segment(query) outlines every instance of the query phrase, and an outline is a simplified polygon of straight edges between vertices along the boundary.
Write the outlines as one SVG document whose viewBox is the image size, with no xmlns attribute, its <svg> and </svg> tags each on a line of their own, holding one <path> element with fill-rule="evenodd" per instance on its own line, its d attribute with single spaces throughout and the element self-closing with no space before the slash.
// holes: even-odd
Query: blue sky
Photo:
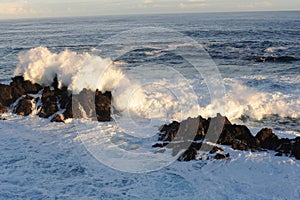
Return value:
<svg viewBox="0 0 300 200">
<path fill-rule="evenodd" d="M 282 10 L 300 10 L 300 0 L 0 0 L 0 19 L 15 18 L 32 18 L 49 17 L 72 16 L 89 16 L 100 15 L 137 14 L 172 13 L 203 12 L 244 11 L 259 11 Z"/>
</svg>

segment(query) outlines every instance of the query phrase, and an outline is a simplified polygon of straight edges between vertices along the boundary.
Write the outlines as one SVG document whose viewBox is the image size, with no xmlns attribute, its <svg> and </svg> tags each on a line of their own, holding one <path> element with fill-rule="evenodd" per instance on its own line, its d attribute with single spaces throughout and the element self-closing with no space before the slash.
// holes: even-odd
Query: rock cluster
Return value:
<svg viewBox="0 0 300 200">
<path fill-rule="evenodd" d="M 256 151 L 271 150 L 277 152 L 276 156 L 280 156 L 284 155 L 294 157 L 300 160 L 300 136 L 293 139 L 284 138 L 280 139 L 275 135 L 271 129 L 265 128 L 261 130 L 254 137 L 246 126 L 233 124 L 225 117 L 217 114 L 217 117 L 205 119 L 200 116 L 196 118 L 189 118 L 180 123 L 175 121 L 169 124 L 166 124 L 161 127 L 158 140 L 160 141 L 152 146 L 156 148 L 170 148 L 173 150 L 173 154 L 175 155 L 182 150 L 187 149 L 179 156 L 178 160 L 183 161 L 188 161 L 196 159 L 199 150 L 208 152 L 213 155 L 215 159 L 221 159 L 228 158 L 230 154 L 220 154 L 223 150 L 215 146 L 211 146 L 210 144 L 215 144 L 231 146 L 232 149 L 239 150 L 247 150 Z"/>
<path fill-rule="evenodd" d="M 67 90 L 67 87 L 58 88 L 57 78 L 55 78 L 51 86 L 42 86 L 38 84 L 34 84 L 26 80 L 21 75 L 16 77 L 12 78 L 12 82 L 8 85 L 0 84 L 0 113 L 6 113 L 8 107 L 12 107 L 14 113 L 25 116 L 32 114 L 35 109 L 39 117 L 46 118 L 51 118 L 51 122 L 64 122 L 65 119 L 72 118 L 94 118 L 100 121 L 111 121 L 111 101 L 112 97 L 111 92 L 107 92 L 103 93 L 99 91 L 92 91 L 84 88 L 79 94 L 71 94 L 71 92 Z"/>
</svg>

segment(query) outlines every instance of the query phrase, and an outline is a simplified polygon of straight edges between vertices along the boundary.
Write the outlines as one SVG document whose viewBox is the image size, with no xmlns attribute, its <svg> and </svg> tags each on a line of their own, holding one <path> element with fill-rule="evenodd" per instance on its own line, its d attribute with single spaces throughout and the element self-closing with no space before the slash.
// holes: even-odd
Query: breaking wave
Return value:
<svg viewBox="0 0 300 200">
<path fill-rule="evenodd" d="M 226 95 L 222 101 L 223 105 L 223 111 L 218 110 L 220 102 L 208 102 L 204 105 L 199 102 L 203 96 L 208 95 L 197 91 L 204 91 L 200 89 L 205 87 L 205 83 L 200 83 L 196 80 L 189 80 L 182 76 L 175 70 L 167 70 L 168 77 L 172 77 L 171 80 L 162 78 L 144 81 L 137 80 L 133 77 L 126 74 L 118 65 L 108 58 L 104 58 L 86 53 L 78 53 L 66 50 L 60 53 L 52 53 L 45 47 L 38 47 L 19 54 L 19 64 L 15 71 L 15 75 L 23 75 L 25 79 L 37 83 L 44 85 L 50 85 L 56 76 L 60 87 L 66 86 L 75 93 L 79 92 L 84 88 L 103 91 L 112 91 L 113 99 L 113 108 L 121 113 L 132 118 L 139 116 L 135 119 L 143 118 L 150 119 L 157 119 L 165 121 L 180 120 L 190 117 L 194 117 L 200 114 L 205 117 L 213 116 L 218 112 L 226 115 L 230 119 L 236 119 L 246 115 L 255 119 L 260 119 L 267 115 L 278 115 L 281 117 L 286 117 L 299 118 L 300 108 L 300 97 L 285 94 L 278 92 L 267 92 L 257 91 L 253 88 L 249 88 L 239 81 L 234 79 L 224 79 L 227 90 Z M 136 70 L 141 70 L 140 74 L 154 74 L 154 67 L 148 71 L 144 67 Z M 161 69 L 158 74 L 164 74 L 166 69 Z"/>
</svg>

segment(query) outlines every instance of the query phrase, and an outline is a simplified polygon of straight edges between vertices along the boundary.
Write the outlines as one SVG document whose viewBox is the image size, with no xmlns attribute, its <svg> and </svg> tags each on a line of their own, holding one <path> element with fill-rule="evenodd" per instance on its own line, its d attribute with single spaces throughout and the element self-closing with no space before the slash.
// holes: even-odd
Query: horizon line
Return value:
<svg viewBox="0 0 300 200">
<path fill-rule="evenodd" d="M 121 16 L 119 17 L 134 16 L 144 16 L 169 15 L 173 15 L 192 14 L 204 14 L 225 13 L 223 14 L 230 13 L 254 13 L 273 12 L 300 12 L 300 10 L 264 10 L 266 11 L 260 10 L 251 10 L 249 11 L 214 11 L 194 12 L 177 12 L 157 13 L 135 13 L 121 14 L 117 14 L 89 15 L 80 15 L 60 16 L 55 16 L 35 17 L 29 17 L 11 18 L 7 18 L 1 19 L 0 17 L 0 21 L 13 20 L 28 20 L 47 19 L 56 19 L 71 18 L 75 18 L 94 17 L 114 17 Z"/>
</svg>

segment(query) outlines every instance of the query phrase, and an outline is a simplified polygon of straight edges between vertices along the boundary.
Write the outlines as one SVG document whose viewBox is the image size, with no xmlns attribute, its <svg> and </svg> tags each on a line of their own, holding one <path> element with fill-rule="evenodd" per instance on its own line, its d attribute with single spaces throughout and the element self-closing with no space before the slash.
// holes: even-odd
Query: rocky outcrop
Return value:
<svg viewBox="0 0 300 200">
<path fill-rule="evenodd" d="M 227 118 L 217 114 L 218 117 L 206 119 L 200 116 L 196 118 L 189 118 L 180 123 L 175 121 L 169 124 L 163 125 L 158 136 L 159 142 L 153 145 L 154 148 L 171 148 L 173 151 L 173 155 L 177 155 L 178 152 L 185 150 L 178 158 L 179 161 L 187 161 L 197 159 L 197 155 L 199 150 L 208 152 L 213 159 L 226 159 L 231 156 L 228 154 L 220 154 L 223 150 L 211 145 L 211 143 L 230 146 L 232 149 L 239 150 L 249 150 L 253 151 L 270 150 L 277 152 L 276 156 L 280 156 L 284 155 L 294 157 L 300 160 L 300 137 L 293 139 L 284 138 L 280 139 L 275 135 L 271 129 L 265 128 L 260 131 L 254 137 L 246 126 L 242 125 L 231 124 Z M 188 139 L 193 140 L 189 143 L 187 143 Z M 190 128 L 192 127 L 197 127 L 196 129 Z"/>
<path fill-rule="evenodd" d="M 30 115 L 32 112 L 34 108 L 34 103 L 35 105 L 34 98 L 32 96 L 28 95 L 27 94 L 24 98 L 20 99 L 16 106 L 14 108 L 13 112 L 19 115 L 26 116 Z"/>
<path fill-rule="evenodd" d="M 6 107 L 10 106 L 13 102 L 12 91 L 12 87 L 8 85 L 6 85 L 0 84 L 0 105 L 4 107 Z"/>
<path fill-rule="evenodd" d="M 34 84 L 26 80 L 21 76 L 16 77 L 12 78 L 12 82 L 8 85 L 0 84 L 0 113 L 7 112 L 7 108 L 14 104 L 13 111 L 15 114 L 26 116 L 31 114 L 35 108 L 37 111 L 38 116 L 44 118 L 51 118 L 51 122 L 64 122 L 65 119 L 72 118 L 93 118 L 99 121 L 111 121 L 111 101 L 112 97 L 111 92 L 107 92 L 103 93 L 99 91 L 92 91 L 84 88 L 79 94 L 73 95 L 67 89 L 67 87 L 58 88 L 57 78 L 54 78 L 53 83 L 49 86 L 42 86 L 38 84 Z M 39 98 L 34 99 L 33 94 L 39 96 Z M 35 105 L 38 105 L 37 109 Z"/>
<path fill-rule="evenodd" d="M 98 90 L 97 90 L 95 94 L 95 107 L 97 119 L 100 122 L 111 121 L 111 104 L 112 96 L 111 92 L 107 92 L 103 93 Z"/>
<path fill-rule="evenodd" d="M 42 88 L 43 87 L 38 84 L 34 84 L 29 81 L 23 80 L 25 79 L 21 76 L 17 76 L 13 78 L 12 77 L 12 82 L 8 85 L 0 84 L 0 105 L 5 106 L 3 107 L 8 107 L 11 105 L 21 97 L 21 96 L 29 94 L 37 94 Z"/>
</svg>

